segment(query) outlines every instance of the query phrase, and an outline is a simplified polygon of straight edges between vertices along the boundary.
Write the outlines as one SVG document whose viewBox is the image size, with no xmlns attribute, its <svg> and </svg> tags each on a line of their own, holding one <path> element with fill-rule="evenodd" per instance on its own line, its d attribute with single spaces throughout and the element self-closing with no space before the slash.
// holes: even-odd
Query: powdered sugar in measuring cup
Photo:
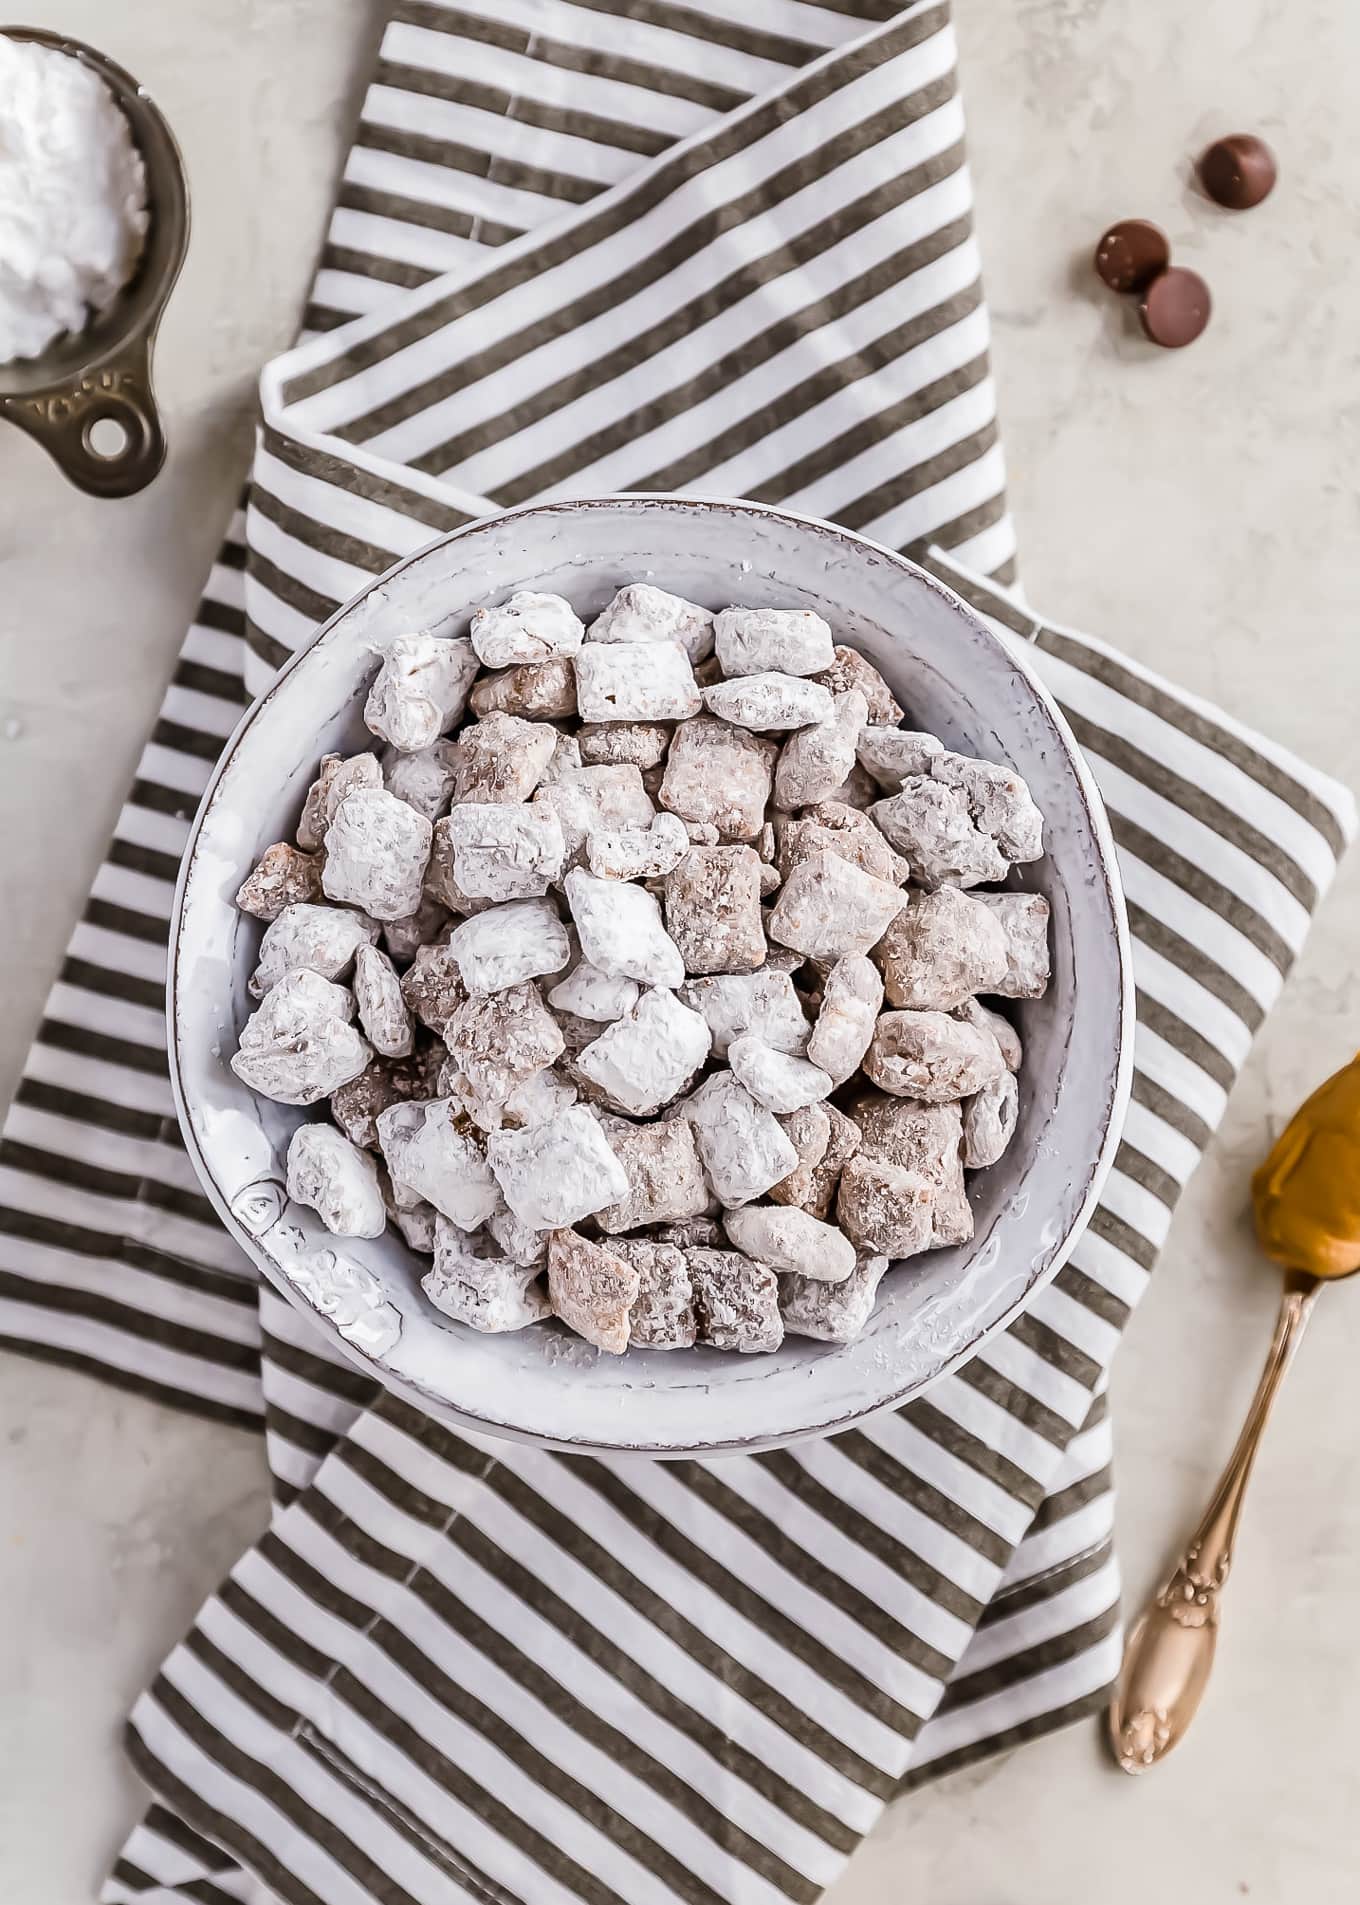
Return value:
<svg viewBox="0 0 1360 1905">
<path fill-rule="evenodd" d="M 145 168 L 126 117 L 99 76 L 79 60 L 52 48 L 0 35 L 0 363 L 39 356 L 58 335 L 83 330 L 92 315 L 105 311 L 136 270 L 148 226 Z"/>
</svg>

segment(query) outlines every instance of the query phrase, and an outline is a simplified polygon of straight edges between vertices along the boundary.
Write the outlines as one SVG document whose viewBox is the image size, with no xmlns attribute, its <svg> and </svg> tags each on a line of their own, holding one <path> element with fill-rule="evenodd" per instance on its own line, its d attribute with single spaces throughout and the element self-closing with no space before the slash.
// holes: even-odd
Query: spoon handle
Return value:
<svg viewBox="0 0 1360 1905">
<path fill-rule="evenodd" d="M 1268 1357 L 1239 1438 L 1201 1521 L 1177 1563 L 1129 1633 L 1120 1677 L 1109 1710 L 1109 1734 L 1115 1757 L 1125 1773 L 1139 1774 L 1166 1757 L 1186 1733 L 1206 1688 L 1215 1651 L 1221 1595 L 1232 1564 L 1234 1539 L 1248 1480 L 1279 1386 L 1301 1340 L 1320 1286 L 1319 1278 L 1293 1269 L 1286 1273 L 1282 1300 Z"/>
</svg>

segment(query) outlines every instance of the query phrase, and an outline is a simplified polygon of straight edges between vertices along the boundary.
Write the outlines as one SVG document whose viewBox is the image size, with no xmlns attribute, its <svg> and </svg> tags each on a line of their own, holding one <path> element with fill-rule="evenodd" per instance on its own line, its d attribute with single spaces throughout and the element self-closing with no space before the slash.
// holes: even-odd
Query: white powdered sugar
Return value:
<svg viewBox="0 0 1360 1905">
<path fill-rule="evenodd" d="M 688 1086 L 708 1056 L 711 1040 L 704 1018 L 679 1002 L 672 991 L 656 988 L 644 994 L 632 1012 L 612 1024 L 579 1054 L 576 1071 L 618 1109 L 641 1116 L 653 1114 L 680 1094 Z"/>
<path fill-rule="evenodd" d="M 50 47 L 0 37 L 0 362 L 34 358 L 63 333 L 83 331 L 91 316 L 106 311 L 136 271 L 148 226 L 145 169 L 128 121 L 108 88 L 89 66 Z"/>
<path fill-rule="evenodd" d="M 375 1160 L 333 1126 L 322 1124 L 302 1124 L 293 1134 L 287 1156 L 287 1189 L 289 1197 L 316 1210 L 328 1230 L 335 1235 L 368 1238 L 379 1236 L 385 1227 L 386 1215 Z"/>
<path fill-rule="evenodd" d="M 832 1090 L 832 1080 L 826 1072 L 804 1058 L 779 1052 L 755 1036 L 748 1034 L 731 1042 L 727 1058 L 732 1072 L 759 1102 L 775 1113 L 790 1114 L 821 1100 Z"/>
<path fill-rule="evenodd" d="M 395 1185 L 408 1187 L 456 1226 L 471 1231 L 486 1221 L 499 1204 L 497 1187 L 480 1140 L 451 1098 L 394 1104 L 377 1118 L 378 1140 Z"/>
<path fill-rule="evenodd" d="M 503 1130 L 488 1137 L 487 1154 L 505 1202 L 520 1222 L 535 1229 L 555 1229 L 571 1225 L 629 1194 L 629 1177 L 608 1144 L 599 1121 L 584 1105 L 568 1107 L 547 1123 L 516 1131 Z"/>
</svg>

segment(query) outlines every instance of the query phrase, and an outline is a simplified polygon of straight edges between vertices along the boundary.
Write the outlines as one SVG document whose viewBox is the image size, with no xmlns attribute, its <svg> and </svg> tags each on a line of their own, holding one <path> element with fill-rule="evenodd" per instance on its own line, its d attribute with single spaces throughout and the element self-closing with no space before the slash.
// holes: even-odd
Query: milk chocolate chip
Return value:
<svg viewBox="0 0 1360 1905">
<path fill-rule="evenodd" d="M 1170 246 L 1167 237 L 1155 224 L 1143 219 L 1125 219 L 1111 226 L 1102 237 L 1095 252 L 1094 264 L 1097 274 L 1109 288 L 1119 293 L 1141 291 L 1170 264 Z"/>
<path fill-rule="evenodd" d="M 1277 177 L 1276 161 L 1270 147 L 1256 135 L 1236 134 L 1220 139 L 1208 147 L 1199 160 L 1199 176 L 1205 192 L 1220 205 L 1233 210 L 1249 209 L 1261 203 L 1273 190 Z"/>
<path fill-rule="evenodd" d="M 1182 267 L 1171 267 L 1159 274 L 1144 290 L 1139 309 L 1143 330 L 1153 343 L 1166 348 L 1182 348 L 1197 339 L 1207 326 L 1211 311 L 1211 299 L 1208 287 L 1199 275 Z"/>
</svg>

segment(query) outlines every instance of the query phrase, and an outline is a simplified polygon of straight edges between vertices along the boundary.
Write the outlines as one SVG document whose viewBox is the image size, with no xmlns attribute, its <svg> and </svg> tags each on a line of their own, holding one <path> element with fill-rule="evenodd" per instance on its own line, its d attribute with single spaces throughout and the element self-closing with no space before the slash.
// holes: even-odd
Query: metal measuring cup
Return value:
<svg viewBox="0 0 1360 1905">
<path fill-rule="evenodd" d="M 126 497 L 149 485 L 165 461 L 166 442 L 151 383 L 151 351 L 158 323 L 182 265 L 189 234 L 188 190 L 182 158 L 166 120 L 141 86 L 115 62 L 83 43 L 42 29 L 0 27 L 6 37 L 46 45 L 91 67 L 111 91 L 128 120 L 146 169 L 149 220 L 144 247 L 133 278 L 104 313 L 94 316 L 82 331 L 57 337 L 39 357 L 0 363 L 0 416 L 37 440 L 73 484 L 96 497 Z"/>
</svg>

